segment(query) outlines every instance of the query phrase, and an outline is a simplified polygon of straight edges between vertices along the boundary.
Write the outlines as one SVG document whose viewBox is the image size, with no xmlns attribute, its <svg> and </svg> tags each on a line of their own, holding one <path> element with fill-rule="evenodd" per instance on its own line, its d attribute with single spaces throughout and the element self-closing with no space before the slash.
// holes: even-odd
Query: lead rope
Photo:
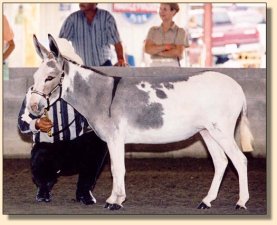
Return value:
<svg viewBox="0 0 277 225">
<path fill-rule="evenodd" d="M 74 122 L 76 119 L 76 115 L 73 120 L 65 127 L 63 129 L 56 132 L 52 133 L 50 129 L 47 133 L 49 137 L 52 137 L 64 131 L 70 127 Z M 45 117 L 50 120 L 48 114 L 48 112 L 45 108 L 44 113 Z"/>
</svg>

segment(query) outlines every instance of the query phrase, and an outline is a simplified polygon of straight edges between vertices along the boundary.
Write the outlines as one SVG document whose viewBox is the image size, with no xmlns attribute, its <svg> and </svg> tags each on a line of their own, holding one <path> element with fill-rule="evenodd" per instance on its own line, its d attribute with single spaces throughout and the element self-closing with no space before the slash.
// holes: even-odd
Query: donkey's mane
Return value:
<svg viewBox="0 0 277 225">
<path fill-rule="evenodd" d="M 71 43 L 67 39 L 61 38 L 56 38 L 55 40 L 57 44 L 60 51 L 60 52 L 64 58 L 69 59 L 75 62 L 80 65 L 82 65 L 84 64 L 82 59 L 81 58 L 75 51 Z"/>
<path fill-rule="evenodd" d="M 103 72 L 92 67 L 86 66 L 75 61 L 70 58 L 67 58 L 69 57 L 63 55 L 63 58 L 67 61 L 80 67 L 86 69 L 90 70 L 104 76 L 115 77 L 115 76 L 110 75 Z"/>
<path fill-rule="evenodd" d="M 111 77 L 116 79 L 118 78 L 122 78 L 121 76 L 117 76 L 109 74 L 106 73 L 94 68 L 95 67 L 90 67 L 79 63 L 66 56 L 63 55 L 63 58 L 67 61 L 78 66 L 82 68 L 87 69 L 96 73 L 100 75 Z M 190 76 L 202 74 L 201 73 L 209 72 L 213 72 L 212 70 L 206 69 L 204 70 L 198 71 L 190 75 Z M 135 77 L 141 77 L 145 78 L 154 77 L 158 77 L 155 75 L 149 75 L 145 76 L 145 75 L 140 76 L 136 75 Z M 134 77 L 133 75 L 132 77 Z"/>
<path fill-rule="evenodd" d="M 109 76 L 109 75 L 102 72 L 91 67 L 85 66 L 82 59 L 81 58 L 75 51 L 71 43 L 67 39 L 61 38 L 55 38 L 55 40 L 57 44 L 61 54 L 63 58 L 67 61 L 79 66 L 79 67 L 93 71 L 101 75 Z"/>
</svg>

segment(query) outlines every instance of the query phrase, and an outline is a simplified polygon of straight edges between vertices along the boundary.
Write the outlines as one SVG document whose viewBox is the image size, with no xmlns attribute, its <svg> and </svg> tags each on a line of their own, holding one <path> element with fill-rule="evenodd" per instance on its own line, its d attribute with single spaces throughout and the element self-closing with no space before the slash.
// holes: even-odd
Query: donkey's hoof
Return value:
<svg viewBox="0 0 277 225">
<path fill-rule="evenodd" d="M 114 204 L 106 203 L 104 207 L 105 208 L 109 209 L 110 210 L 118 210 L 122 208 L 122 206 L 117 204 Z"/>
<path fill-rule="evenodd" d="M 197 208 L 198 209 L 208 209 L 211 207 L 207 206 L 204 202 L 201 202 Z"/>
<path fill-rule="evenodd" d="M 238 203 L 235 207 L 236 210 L 246 210 L 248 209 L 244 206 L 238 205 Z"/>
</svg>

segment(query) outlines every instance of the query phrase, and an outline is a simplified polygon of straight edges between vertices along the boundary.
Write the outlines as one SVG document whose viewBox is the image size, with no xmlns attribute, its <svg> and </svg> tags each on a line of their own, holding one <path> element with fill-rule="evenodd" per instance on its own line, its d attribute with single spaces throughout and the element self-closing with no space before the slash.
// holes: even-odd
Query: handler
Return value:
<svg viewBox="0 0 277 225">
<path fill-rule="evenodd" d="M 47 202 L 51 201 L 51 191 L 59 176 L 68 175 L 79 174 L 76 193 L 76 200 L 87 205 L 96 203 L 96 200 L 93 196 L 91 191 L 94 187 L 96 180 L 101 168 L 108 150 L 106 143 L 99 139 L 93 131 L 85 133 L 87 124 L 86 119 L 62 99 L 58 99 L 55 103 L 50 106 L 48 115 L 40 118 L 33 116 L 26 107 L 26 100 L 28 95 L 32 93 L 30 88 L 23 102 L 18 119 L 18 127 L 22 133 L 32 133 L 34 142 L 31 154 L 31 166 L 32 178 L 38 189 L 37 191 L 36 200 L 40 202 Z"/>
</svg>

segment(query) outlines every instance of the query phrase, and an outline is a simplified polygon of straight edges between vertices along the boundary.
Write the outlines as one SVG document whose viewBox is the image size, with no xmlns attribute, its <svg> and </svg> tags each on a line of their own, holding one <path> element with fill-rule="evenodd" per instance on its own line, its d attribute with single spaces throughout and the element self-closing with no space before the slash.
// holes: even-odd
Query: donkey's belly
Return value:
<svg viewBox="0 0 277 225">
<path fill-rule="evenodd" d="M 139 129 L 135 127 L 129 127 L 126 129 L 125 136 L 125 143 L 135 143 L 156 144 L 169 143 L 184 140 L 192 136 L 201 130 L 202 129 L 192 126 L 173 126 L 165 125 L 161 127 L 156 129 L 144 129 L 146 130 Z"/>
<path fill-rule="evenodd" d="M 123 113 L 127 120 L 125 131 L 125 142 L 128 143 L 167 143 L 179 141 L 186 139 L 198 132 L 204 127 L 204 123 L 202 115 L 199 115 L 199 103 L 195 102 L 194 106 L 188 103 L 186 99 L 178 97 L 180 98 L 169 98 L 160 102 L 153 102 L 146 106 L 141 108 L 136 111 L 133 111 L 131 116 L 129 112 Z M 187 109 L 189 105 L 189 111 Z"/>
</svg>

